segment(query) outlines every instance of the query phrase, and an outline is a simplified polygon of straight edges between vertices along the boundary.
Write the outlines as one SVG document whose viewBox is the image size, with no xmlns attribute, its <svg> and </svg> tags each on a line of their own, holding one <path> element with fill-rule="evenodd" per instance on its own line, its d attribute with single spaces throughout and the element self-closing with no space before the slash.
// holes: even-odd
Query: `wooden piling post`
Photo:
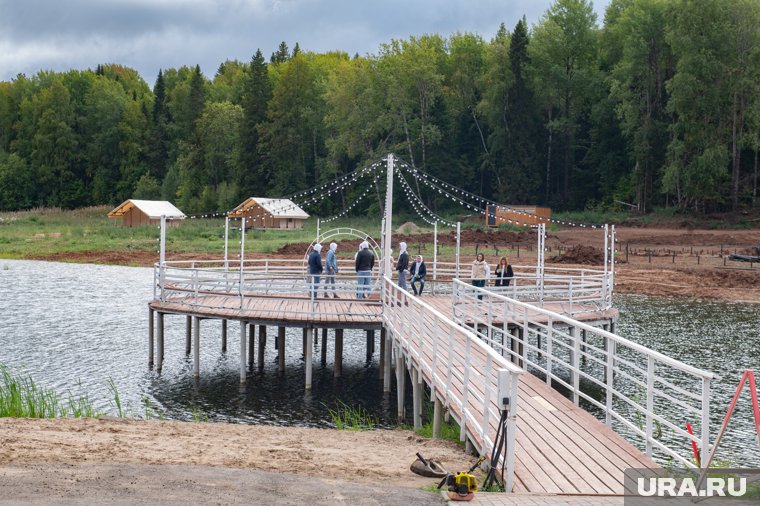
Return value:
<svg viewBox="0 0 760 506">
<path fill-rule="evenodd" d="M 200 324 L 200 318 L 194 315 L 192 325 L 193 323 L 193 350 L 194 354 L 193 365 L 193 373 L 195 378 L 198 378 L 200 374 L 199 369 L 199 354 Z"/>
<path fill-rule="evenodd" d="M 252 323 L 248 325 L 248 340 L 249 338 L 248 345 L 248 364 L 251 368 L 253 366 L 255 353 L 255 324 Z"/>
<path fill-rule="evenodd" d="M 372 359 L 374 350 L 374 330 L 366 330 L 366 353 L 367 361 L 370 361 Z"/>
<path fill-rule="evenodd" d="M 148 364 L 151 369 L 154 364 L 154 342 L 155 338 L 154 325 L 154 310 L 149 307 L 149 314 L 148 337 Z"/>
<path fill-rule="evenodd" d="M 224 318 L 221 323 L 222 323 L 221 338 L 222 336 L 222 353 L 226 353 L 227 351 L 227 333 L 228 321 Z"/>
<path fill-rule="evenodd" d="M 305 326 L 302 330 L 302 341 L 303 339 L 302 346 L 302 356 L 305 358 L 307 344 L 307 340 L 308 330 Z"/>
<path fill-rule="evenodd" d="M 265 325 L 259 325 L 259 342 L 257 362 L 258 369 L 263 369 L 264 365 L 264 357 L 265 349 L 267 338 Z"/>
<path fill-rule="evenodd" d="M 383 355 L 384 359 L 382 370 L 383 370 L 383 392 L 386 393 L 390 392 L 391 384 L 392 340 L 387 334 L 386 330 L 384 327 L 381 331 L 381 344 L 384 351 Z"/>
<path fill-rule="evenodd" d="M 335 329 L 334 362 L 334 377 L 337 378 L 342 375 L 342 366 L 343 344 L 343 329 Z"/>
<path fill-rule="evenodd" d="M 434 400 L 433 423 L 433 432 L 432 437 L 435 439 L 440 439 L 441 435 L 441 431 L 443 415 L 443 405 L 440 399 L 436 395 Z"/>
<path fill-rule="evenodd" d="M 240 320 L 240 355 L 239 359 L 240 369 L 240 383 L 242 384 L 246 383 L 246 342 L 247 334 L 246 330 L 248 326 L 245 321 Z"/>
<path fill-rule="evenodd" d="M 162 368 L 164 355 L 164 313 L 158 311 L 157 316 L 157 346 L 156 369 L 160 372 Z"/>
<path fill-rule="evenodd" d="M 326 364 L 327 348 L 327 342 L 328 330 L 326 327 L 322 329 L 322 342 L 320 350 L 320 361 L 322 365 Z"/>
<path fill-rule="evenodd" d="M 278 329 L 277 343 L 278 349 L 278 369 L 281 373 L 285 371 L 285 327 L 280 326 Z"/>
<path fill-rule="evenodd" d="M 311 328 L 306 329 L 307 333 L 306 337 L 305 360 L 305 389 L 309 392 L 312 388 L 312 366 L 313 346 L 314 344 L 312 335 L 314 331 L 313 327 L 309 327 Z"/>
<path fill-rule="evenodd" d="M 385 361 L 386 360 L 385 353 L 385 339 L 386 341 L 385 329 L 382 329 L 380 333 L 379 357 L 378 368 L 378 373 L 379 379 L 384 379 Z"/>
<path fill-rule="evenodd" d="M 186 343 L 185 352 L 188 356 L 191 352 L 192 318 L 192 315 L 186 315 Z"/>
<path fill-rule="evenodd" d="M 421 418 L 421 402 L 422 390 L 420 382 L 420 373 L 412 366 L 411 375 L 413 394 L 413 425 L 414 429 L 419 429 L 422 427 Z"/>
<path fill-rule="evenodd" d="M 397 348 L 396 361 L 396 369 L 397 391 L 397 410 L 399 422 L 403 422 L 404 418 L 405 390 L 405 379 L 406 373 L 404 359 L 399 350 Z"/>
</svg>

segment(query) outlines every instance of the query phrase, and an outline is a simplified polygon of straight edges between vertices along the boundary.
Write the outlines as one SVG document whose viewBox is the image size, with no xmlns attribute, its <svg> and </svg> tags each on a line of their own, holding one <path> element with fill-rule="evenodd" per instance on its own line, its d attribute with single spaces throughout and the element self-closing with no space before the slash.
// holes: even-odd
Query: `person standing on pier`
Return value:
<svg viewBox="0 0 760 506">
<path fill-rule="evenodd" d="M 370 286 L 371 282 L 371 272 L 374 266 L 375 259 L 374 254 L 370 251 L 368 241 L 364 240 L 360 246 L 360 250 L 355 259 L 355 269 L 358 277 L 357 298 L 361 299 L 369 296 L 371 290 Z"/>
<path fill-rule="evenodd" d="M 410 270 L 411 278 L 411 286 L 415 295 L 422 295 L 425 283 L 426 267 L 422 256 L 418 255 L 415 262 L 412 265 Z M 419 284 L 419 290 L 417 289 L 416 284 Z"/>
<path fill-rule="evenodd" d="M 397 260 L 396 269 L 398 273 L 398 285 L 402 290 L 407 290 L 407 275 L 409 267 L 409 256 L 407 250 L 407 244 L 404 242 L 399 242 L 399 256 Z"/>
<path fill-rule="evenodd" d="M 332 242 L 327 253 L 325 262 L 326 276 L 326 281 L 324 287 L 325 293 L 324 291 L 325 298 L 329 298 L 327 288 L 328 290 L 328 284 L 332 284 L 332 292 L 333 298 L 338 298 L 336 291 L 335 280 L 335 276 L 339 269 L 338 269 L 336 256 L 337 244 Z"/>
<path fill-rule="evenodd" d="M 313 250 L 308 259 L 308 272 L 310 276 L 311 291 L 310 295 L 312 300 L 317 298 L 318 294 L 318 288 L 320 281 L 320 276 L 323 271 L 322 261 L 320 253 L 322 248 L 321 244 L 318 243 L 313 246 Z"/>
<path fill-rule="evenodd" d="M 472 264 L 472 270 L 471 275 L 472 285 L 481 288 L 485 287 L 486 282 L 489 276 L 490 269 L 484 258 L 484 254 L 479 252 Z M 482 300 L 483 295 L 479 293 L 478 300 Z"/>
<path fill-rule="evenodd" d="M 495 286 L 498 287 L 505 286 L 503 287 L 508 287 L 512 278 L 514 277 L 512 266 L 508 263 L 508 259 L 505 257 L 501 257 L 499 264 L 495 271 Z"/>
</svg>

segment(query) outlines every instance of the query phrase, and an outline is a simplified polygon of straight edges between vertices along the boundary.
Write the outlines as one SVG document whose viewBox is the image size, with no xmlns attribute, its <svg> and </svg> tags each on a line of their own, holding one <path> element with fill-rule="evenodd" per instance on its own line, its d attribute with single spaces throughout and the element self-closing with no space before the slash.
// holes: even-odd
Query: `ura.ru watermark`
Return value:
<svg viewBox="0 0 760 506">
<path fill-rule="evenodd" d="M 731 468 L 691 469 L 686 470 L 641 468 L 625 470 L 625 506 L 639 506 L 663 504 L 673 505 L 684 504 L 728 504 L 760 504 L 760 469 Z"/>
</svg>

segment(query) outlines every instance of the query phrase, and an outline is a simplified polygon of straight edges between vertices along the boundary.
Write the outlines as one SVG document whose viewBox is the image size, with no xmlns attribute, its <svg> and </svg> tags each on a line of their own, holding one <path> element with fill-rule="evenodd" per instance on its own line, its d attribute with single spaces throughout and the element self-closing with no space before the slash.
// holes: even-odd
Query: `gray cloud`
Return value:
<svg viewBox="0 0 760 506">
<path fill-rule="evenodd" d="M 433 32 L 446 36 L 458 32 L 476 32 L 488 41 L 503 21 L 510 30 L 524 13 L 530 24 L 535 23 L 550 4 L 551 0 L 387 0 L 379 2 L 356 0 L 12 0 L 0 0 L 0 80 L 12 79 L 21 72 L 31 76 L 38 71 L 93 68 L 100 63 L 118 63 L 134 68 L 152 85 L 159 69 L 199 64 L 207 76 L 213 76 L 220 63 L 228 59 L 248 61 L 258 47 L 268 57 L 284 39 L 290 48 L 298 41 L 303 50 L 321 52 L 336 50 L 360 54 L 377 53 L 379 45 L 393 39 Z M 609 0 L 596 2 L 600 19 Z"/>
</svg>

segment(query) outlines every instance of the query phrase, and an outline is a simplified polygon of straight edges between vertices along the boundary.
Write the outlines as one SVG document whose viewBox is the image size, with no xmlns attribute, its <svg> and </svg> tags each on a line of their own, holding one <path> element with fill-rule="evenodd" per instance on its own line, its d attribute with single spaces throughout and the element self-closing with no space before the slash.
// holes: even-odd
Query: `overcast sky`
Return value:
<svg viewBox="0 0 760 506">
<path fill-rule="evenodd" d="M 199 65 L 207 77 L 212 78 L 221 62 L 234 59 L 247 62 L 259 47 L 267 60 L 282 40 L 291 48 L 298 42 L 302 50 L 322 53 L 332 50 L 341 50 L 350 54 L 377 54 L 379 45 L 393 39 L 432 33 L 448 36 L 457 32 L 474 32 L 489 41 L 503 21 L 510 31 L 523 14 L 533 26 L 553 0 L 158 0 L 0 0 L 0 80 L 10 80 L 20 73 L 30 76 L 41 70 L 93 69 L 100 63 L 117 63 L 136 69 L 152 87 L 159 69 Z M 594 4 L 600 26 L 609 0 L 595 0 Z"/>
</svg>

